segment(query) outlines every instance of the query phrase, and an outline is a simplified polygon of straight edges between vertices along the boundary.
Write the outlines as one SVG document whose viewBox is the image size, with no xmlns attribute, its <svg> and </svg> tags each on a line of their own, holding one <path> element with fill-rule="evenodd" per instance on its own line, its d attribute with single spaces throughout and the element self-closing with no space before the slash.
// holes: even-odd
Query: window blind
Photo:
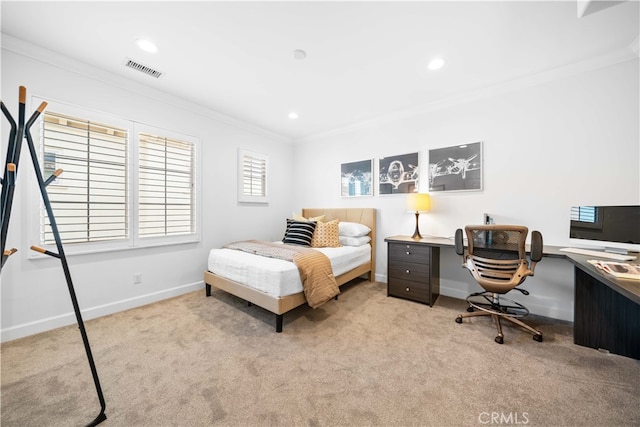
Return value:
<svg viewBox="0 0 640 427">
<path fill-rule="evenodd" d="M 268 156 L 240 149 L 238 153 L 238 200 L 241 202 L 264 203 L 268 203 L 267 193 Z"/>
<path fill-rule="evenodd" d="M 164 236 L 195 233 L 195 228 L 195 147 L 193 143 L 141 132 L 138 135 L 139 148 L 138 217 L 138 230 L 140 237 Z"/>
<path fill-rule="evenodd" d="M 63 174 L 48 186 L 47 190 L 56 219 L 61 239 L 64 243 L 77 243 L 119 240 L 128 238 L 127 169 L 127 145 L 128 133 L 126 129 L 47 111 L 42 117 L 41 136 L 42 144 L 43 172 L 45 180 L 57 169 L 63 169 Z M 51 244 L 55 243 L 48 216 L 43 205 L 41 205 L 40 240 L 42 244 Z"/>
<path fill-rule="evenodd" d="M 593 206 L 580 206 L 576 207 L 571 207 L 571 220 L 574 221 L 590 223 L 596 223 L 598 219 L 597 216 L 597 208 Z"/>
<path fill-rule="evenodd" d="M 266 159 L 261 157 L 257 157 L 246 153 L 243 159 L 243 191 L 246 196 L 257 196 L 262 197 L 266 196 Z"/>
</svg>

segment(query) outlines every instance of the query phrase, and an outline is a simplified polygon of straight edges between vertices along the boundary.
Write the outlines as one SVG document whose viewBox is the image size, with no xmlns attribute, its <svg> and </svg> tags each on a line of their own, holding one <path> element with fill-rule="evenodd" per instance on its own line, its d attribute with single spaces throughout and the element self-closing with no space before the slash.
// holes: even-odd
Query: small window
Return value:
<svg viewBox="0 0 640 427">
<path fill-rule="evenodd" d="M 261 203 L 268 203 L 267 185 L 268 167 L 268 156 L 262 154 L 240 149 L 238 154 L 239 162 L 238 168 L 239 172 L 238 183 L 238 202 Z"/>
<path fill-rule="evenodd" d="M 580 206 L 578 207 L 571 207 L 571 220 L 574 221 L 584 222 L 591 223 L 596 223 L 596 207 L 592 206 Z"/>
<path fill-rule="evenodd" d="M 602 219 L 598 207 L 592 206 L 579 206 L 571 208 L 571 227 L 577 228 L 602 229 Z"/>
</svg>

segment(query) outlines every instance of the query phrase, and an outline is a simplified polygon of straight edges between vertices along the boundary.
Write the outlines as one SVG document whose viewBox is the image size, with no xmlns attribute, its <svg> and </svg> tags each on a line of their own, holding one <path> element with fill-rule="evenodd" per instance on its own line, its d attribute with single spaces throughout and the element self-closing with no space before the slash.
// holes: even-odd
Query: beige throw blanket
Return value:
<svg viewBox="0 0 640 427">
<path fill-rule="evenodd" d="M 292 262 L 298 267 L 306 299 L 309 305 L 313 308 L 320 306 L 340 293 L 339 288 L 335 279 L 328 257 L 319 251 L 306 247 L 253 240 L 236 242 L 224 246 L 224 248 L 238 250 L 262 256 L 284 260 Z"/>
</svg>

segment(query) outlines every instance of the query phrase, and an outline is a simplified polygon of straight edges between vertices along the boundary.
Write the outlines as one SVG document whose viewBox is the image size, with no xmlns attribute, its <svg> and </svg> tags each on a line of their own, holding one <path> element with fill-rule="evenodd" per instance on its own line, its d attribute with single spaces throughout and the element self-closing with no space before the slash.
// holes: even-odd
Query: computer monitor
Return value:
<svg viewBox="0 0 640 427">
<path fill-rule="evenodd" d="M 599 249 L 603 249 L 614 252 L 640 252 L 640 205 L 630 205 L 626 206 L 577 206 L 571 208 L 570 233 L 570 239 L 574 245 L 586 244 Z"/>
</svg>

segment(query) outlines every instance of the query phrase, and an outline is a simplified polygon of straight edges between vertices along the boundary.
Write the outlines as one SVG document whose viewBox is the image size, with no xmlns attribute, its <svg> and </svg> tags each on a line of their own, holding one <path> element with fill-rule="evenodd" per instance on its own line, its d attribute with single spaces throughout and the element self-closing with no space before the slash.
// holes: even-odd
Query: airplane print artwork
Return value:
<svg viewBox="0 0 640 427">
<path fill-rule="evenodd" d="M 419 174 L 418 153 L 414 153 L 383 158 L 379 159 L 379 194 L 413 193 L 417 191 L 418 187 Z"/>
<path fill-rule="evenodd" d="M 373 166 L 373 159 L 341 164 L 341 197 L 373 196 L 372 172 Z"/>
<path fill-rule="evenodd" d="M 429 151 L 429 191 L 465 191 L 482 190 L 482 142 L 456 146 L 432 150 Z"/>
</svg>

